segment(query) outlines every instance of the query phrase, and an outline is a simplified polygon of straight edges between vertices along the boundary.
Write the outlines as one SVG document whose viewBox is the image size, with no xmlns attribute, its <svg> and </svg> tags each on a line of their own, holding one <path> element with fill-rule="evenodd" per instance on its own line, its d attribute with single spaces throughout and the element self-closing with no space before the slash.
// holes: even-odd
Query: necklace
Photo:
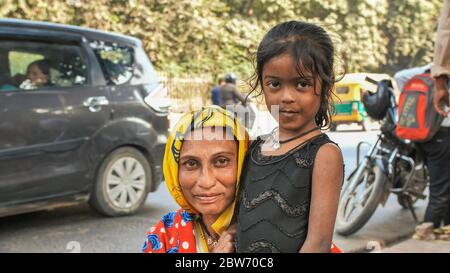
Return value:
<svg viewBox="0 0 450 273">
<path fill-rule="evenodd" d="M 318 135 L 313 137 L 312 137 L 301 143 L 283 155 L 274 156 L 268 155 L 270 156 L 264 156 L 266 159 L 264 163 L 264 159 L 260 159 L 261 154 L 262 150 L 262 147 L 256 148 L 250 150 L 250 157 L 251 161 L 257 165 L 261 166 L 265 166 L 277 163 L 283 160 L 291 155 L 309 143 L 320 137 L 322 137 L 325 135 L 322 133 Z M 260 144 L 256 144 L 257 147 Z M 264 140 L 259 140 L 262 141 Z"/>
<path fill-rule="evenodd" d="M 210 234 L 204 223 L 202 219 L 200 219 L 200 221 L 202 228 L 205 232 L 206 236 L 206 241 L 207 245 L 213 247 L 211 248 L 215 248 L 218 242 L 218 239 L 217 239 Z"/>
<path fill-rule="evenodd" d="M 284 140 L 281 141 L 274 137 L 273 132 L 278 128 L 275 128 L 272 132 L 269 140 L 273 149 L 278 150 L 281 146 L 281 144 L 284 144 L 290 142 L 308 134 L 314 131 L 320 129 L 317 127 L 315 127 L 311 129 L 298 135 L 288 139 Z"/>
</svg>

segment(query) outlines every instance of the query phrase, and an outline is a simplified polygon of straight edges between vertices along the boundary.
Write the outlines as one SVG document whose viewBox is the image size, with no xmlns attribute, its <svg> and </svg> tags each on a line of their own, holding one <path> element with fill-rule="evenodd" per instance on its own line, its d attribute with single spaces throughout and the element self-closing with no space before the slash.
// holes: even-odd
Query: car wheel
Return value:
<svg viewBox="0 0 450 273">
<path fill-rule="evenodd" d="M 152 178 L 150 164 L 143 154 L 136 149 L 129 147 L 123 147 L 115 150 L 105 158 L 101 164 L 98 172 L 93 190 L 90 197 L 90 203 L 93 208 L 102 214 L 108 216 L 113 216 L 128 215 L 137 211 L 145 201 Z"/>
</svg>

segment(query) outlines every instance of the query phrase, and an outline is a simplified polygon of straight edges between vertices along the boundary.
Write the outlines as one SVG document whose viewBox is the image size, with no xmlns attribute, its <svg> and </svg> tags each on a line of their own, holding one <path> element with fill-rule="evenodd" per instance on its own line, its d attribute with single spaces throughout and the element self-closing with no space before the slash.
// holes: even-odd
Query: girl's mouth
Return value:
<svg viewBox="0 0 450 273">
<path fill-rule="evenodd" d="M 280 115 L 287 117 L 291 117 L 299 114 L 300 113 L 296 111 L 286 110 L 281 110 L 280 113 Z"/>
</svg>

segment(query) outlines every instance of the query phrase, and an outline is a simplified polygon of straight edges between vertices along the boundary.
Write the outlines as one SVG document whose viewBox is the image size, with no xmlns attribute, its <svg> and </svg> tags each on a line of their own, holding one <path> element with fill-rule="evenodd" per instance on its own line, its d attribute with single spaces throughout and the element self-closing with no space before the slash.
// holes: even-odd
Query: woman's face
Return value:
<svg viewBox="0 0 450 273">
<path fill-rule="evenodd" d="M 214 128 L 208 127 L 201 129 L 195 130 L 192 135 L 183 142 L 182 148 L 180 153 L 179 170 L 178 179 L 184 195 L 189 204 L 194 207 L 197 211 L 203 215 L 213 216 L 217 218 L 231 203 L 234 200 L 236 188 L 238 163 L 238 146 L 235 140 L 217 140 Z M 201 137 L 198 136 L 203 133 Z"/>
<path fill-rule="evenodd" d="M 34 64 L 32 64 L 28 69 L 27 76 L 30 81 L 36 86 L 40 86 L 44 85 L 48 82 L 48 78 L 40 69 L 38 65 Z"/>
<path fill-rule="evenodd" d="M 320 106 L 320 83 L 317 79 L 314 88 L 314 77 L 309 72 L 305 72 L 304 78 L 299 75 L 295 63 L 289 54 L 284 54 L 271 59 L 264 65 L 262 73 L 262 79 L 263 91 L 267 107 L 270 111 L 272 106 L 279 106 L 279 126 L 280 130 L 295 132 L 304 129 L 316 126 L 315 122 L 315 118 Z"/>
</svg>

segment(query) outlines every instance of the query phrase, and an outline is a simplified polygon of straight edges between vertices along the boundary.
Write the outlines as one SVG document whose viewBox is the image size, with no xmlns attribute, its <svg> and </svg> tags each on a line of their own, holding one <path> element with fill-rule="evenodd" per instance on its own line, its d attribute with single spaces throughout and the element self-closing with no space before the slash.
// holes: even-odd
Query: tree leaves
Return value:
<svg viewBox="0 0 450 273">
<path fill-rule="evenodd" d="M 250 76 L 253 71 L 252 59 L 259 42 L 267 30 L 274 25 L 285 20 L 305 20 L 322 25 L 330 34 L 335 42 L 338 62 L 348 72 L 377 72 L 392 73 L 403 68 L 424 64 L 432 60 L 434 37 L 441 0 L 405 0 L 399 1 L 375 0 L 176 0 L 0 0 L 0 17 L 21 18 L 78 25 L 135 36 L 143 41 L 144 48 L 156 67 L 170 75 L 207 75 L 214 78 L 232 70 L 244 79 Z"/>
</svg>

